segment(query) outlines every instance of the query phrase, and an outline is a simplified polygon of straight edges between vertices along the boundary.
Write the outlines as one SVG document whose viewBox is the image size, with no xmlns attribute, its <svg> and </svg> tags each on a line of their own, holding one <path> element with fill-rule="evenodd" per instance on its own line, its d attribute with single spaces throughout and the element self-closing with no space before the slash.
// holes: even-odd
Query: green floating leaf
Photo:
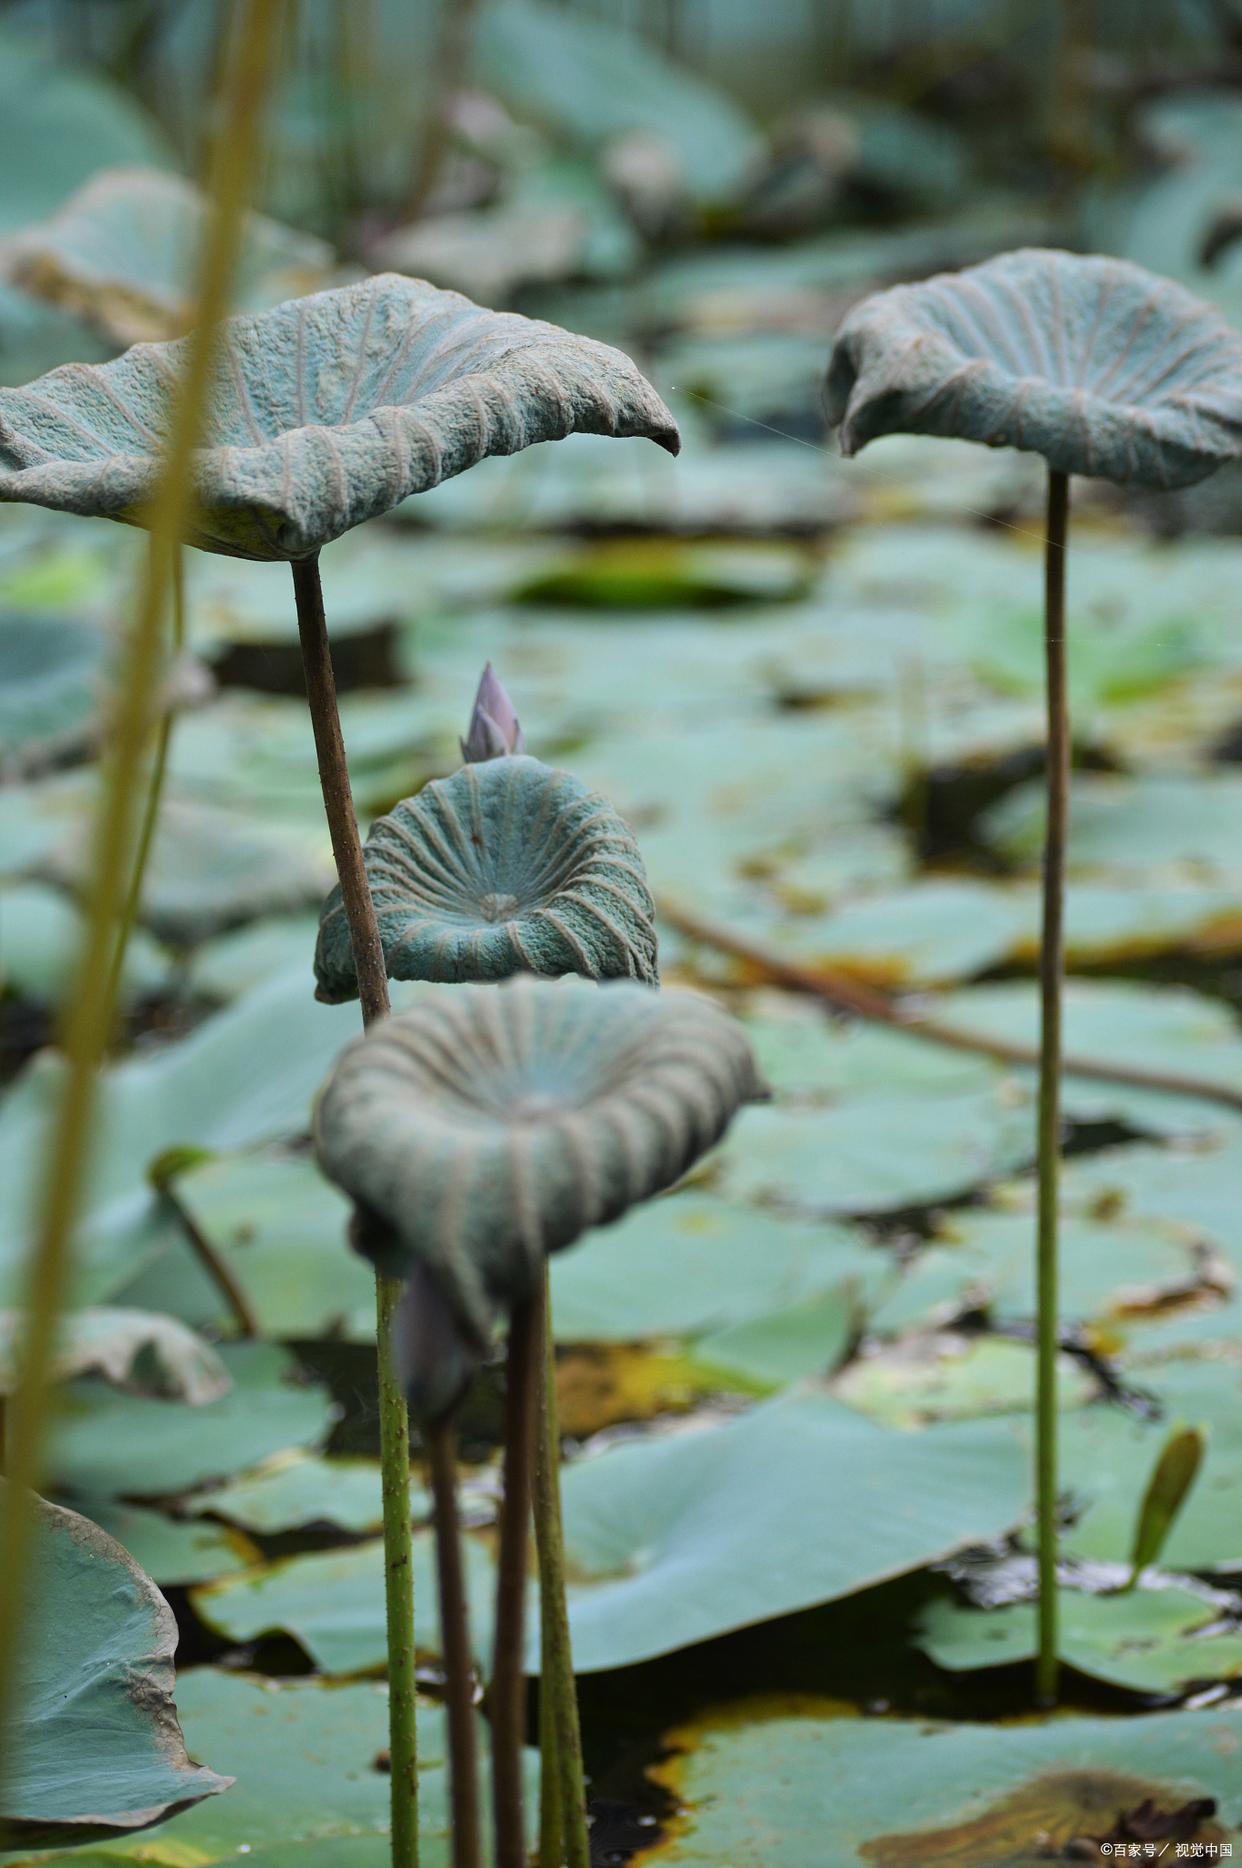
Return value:
<svg viewBox="0 0 1242 1868">
<path fill-rule="evenodd" d="M 1093 1593 L 1067 1586 L 1059 1590 L 1059 1652 L 1064 1663 L 1093 1678 L 1139 1693 L 1171 1693 L 1242 1673 L 1242 1632 L 1232 1625 L 1227 1614 L 1230 1598 L 1204 1589 L 1168 1581 L 1138 1590 Z M 925 1610 L 919 1621 L 916 1642 L 940 1666 L 956 1672 L 1033 1660 L 1037 1648 L 1036 1604 L 1023 1602 L 992 1608 L 975 1608 L 944 1598 Z"/>
<path fill-rule="evenodd" d="M 1063 1414 L 1061 1483 L 1075 1501 L 1075 1519 L 1063 1542 L 1072 1555 L 1120 1563 L 1130 1556 L 1146 1485 L 1168 1437 L 1168 1420 L 1191 1419 L 1201 1423 L 1208 1443 L 1201 1474 L 1184 1500 L 1168 1534 L 1161 1556 L 1166 1569 L 1189 1572 L 1227 1572 L 1242 1567 L 1242 1527 L 1229 1504 L 1242 1480 L 1242 1365 L 1210 1359 L 1175 1361 L 1143 1368 L 1142 1387 L 1160 1409 L 1159 1418 L 1142 1419 L 1116 1406 L 1073 1409 Z"/>
<path fill-rule="evenodd" d="M 0 613 L 0 772 L 10 777 L 79 752 L 91 742 L 99 728 L 102 702 L 107 691 L 112 645 L 103 629 L 86 621 L 63 616 Z"/>
<path fill-rule="evenodd" d="M 1069 980 L 1064 993 L 1064 1044 L 1065 1054 L 1196 1076 L 1233 1094 L 1242 1080 L 1242 1038 L 1231 1010 L 1217 1000 L 1184 989 L 1120 980 Z M 1217 1101 L 1078 1076 L 1066 1071 L 1062 1100 L 1069 1118 L 1082 1121 L 1123 1120 L 1140 1129 L 1177 1134 L 1202 1134 L 1236 1127 L 1238 1117 Z M 1005 981 L 946 994 L 935 1009 L 948 1022 L 977 1034 L 1036 1046 L 1038 1042 L 1038 989 L 1033 982 Z M 1034 1066 L 1009 1067 L 1033 1084 Z"/>
<path fill-rule="evenodd" d="M 1160 1453 L 1141 1503 L 1131 1556 L 1132 1585 L 1147 1566 L 1157 1561 L 1198 1474 L 1205 1453 L 1206 1437 L 1199 1428 L 1184 1428 L 1173 1433 Z"/>
<path fill-rule="evenodd" d="M 728 1196 L 743 1200 L 766 1200 L 804 1214 L 861 1215 L 904 1210 L 955 1197 L 987 1180 L 1011 1172 L 1033 1154 L 1032 1112 L 1025 1100 L 1008 1093 L 998 1073 L 994 1088 L 930 1097 L 924 1092 L 862 1095 L 812 1110 L 778 1105 L 754 1110 L 719 1158 L 720 1185 Z M 900 1148 L 892 1145 L 895 1133 L 901 1136 Z"/>
<path fill-rule="evenodd" d="M 205 443 L 197 458 L 196 520 L 189 542 L 228 555 L 268 560 L 305 558 L 347 530 L 494 453 L 506 454 L 577 431 L 646 436 L 675 452 L 679 444 L 673 417 L 627 357 L 612 349 L 515 315 L 492 313 L 418 281 L 383 273 L 356 284 L 227 321 L 212 389 Z M 159 463 L 159 440 L 188 339 L 164 346 L 135 346 L 114 362 L 52 372 L 27 389 L 0 391 L 5 444 L 0 451 L 0 497 L 139 525 Z"/>
<path fill-rule="evenodd" d="M 375 1278 L 366 1263 L 346 1248 L 349 1205 L 323 1178 L 308 1155 L 263 1151 L 222 1156 L 178 1177 L 177 1197 L 240 1287 L 264 1337 L 276 1340 L 321 1339 L 339 1335 L 350 1342 L 372 1342 L 375 1334 Z M 158 1276 L 191 1305 L 200 1327 L 228 1329 L 231 1317 L 217 1286 L 203 1279 L 183 1243 L 169 1248 Z"/>
<path fill-rule="evenodd" d="M 102 1493 L 129 1498 L 152 1498 L 182 1493 L 237 1472 L 289 1446 L 312 1447 L 324 1440 L 334 1417 L 325 1393 L 300 1379 L 297 1365 L 287 1353 L 269 1345 L 241 1343 L 223 1346 L 219 1353 L 232 1382 L 228 1394 L 189 1413 L 173 1403 L 112 1391 L 96 1383 L 77 1383 L 66 1389 L 53 1457 L 53 1475 L 58 1489 L 81 1497 Z"/>
<path fill-rule="evenodd" d="M 1035 1357 L 1031 1344 L 990 1335 L 935 1333 L 903 1338 L 852 1362 L 836 1379 L 833 1391 L 880 1423 L 907 1428 L 931 1421 L 962 1419 L 1008 1413 L 1028 1415 L 1035 1396 Z M 1060 1358 L 1059 1385 L 1062 1406 L 1074 1406 L 1092 1397 L 1097 1387 L 1092 1378 L 1068 1358 Z"/>
<path fill-rule="evenodd" d="M 357 1534 L 378 1531 L 383 1519 L 379 1462 L 362 1458 L 327 1458 L 308 1453 L 287 1450 L 225 1484 L 184 1501 L 182 1508 L 192 1514 L 209 1514 L 265 1536 L 326 1524 Z M 426 1495 L 416 1483 L 412 1488 L 414 1513 L 421 1514 L 429 1508 Z"/>
<path fill-rule="evenodd" d="M 162 1207 L 147 1178 L 149 1166 L 173 1147 L 227 1151 L 306 1131 L 312 1095 L 343 1042 L 357 1030 L 356 1011 L 315 1005 L 307 971 L 275 977 L 183 1039 L 123 1061 L 104 1072 L 100 1122 L 77 1242 L 77 1302 L 102 1302 L 124 1288 L 141 1268 L 180 1237 L 176 1217 Z M 34 1166 L 40 1160 L 48 1113 L 55 1108 L 64 1070 L 58 1055 L 35 1059 L 10 1093 L 0 1114 L 0 1297 L 9 1304 L 21 1301 Z"/>
<path fill-rule="evenodd" d="M 1015 1523 L 1027 1505 L 1029 1455 L 1006 1422 L 966 1422 L 912 1433 L 884 1430 L 822 1393 L 776 1398 L 721 1426 L 623 1444 L 565 1469 L 564 1500 L 575 1665 L 585 1673 L 622 1666 L 846 1595 L 928 1563 L 965 1544 L 994 1537 Z"/>
<path fill-rule="evenodd" d="M 765 602 L 790 601 L 805 594 L 811 581 L 811 562 L 801 554 L 778 546 L 641 540 L 603 542 L 576 552 L 527 577 L 513 594 L 520 601 L 540 605 L 559 604 L 602 609 L 645 610 L 682 607 L 718 608 Z"/>
<path fill-rule="evenodd" d="M 94 1524 L 72 1512 L 38 1501 L 33 1576 L 38 1579 L 30 1616 L 26 1618 L 16 1697 L 20 1713 L 10 1733 L 0 1805 L 0 1835 L 7 1844 L 31 1847 L 84 1841 L 148 1827 L 170 1813 L 227 1788 L 231 1780 L 190 1762 L 173 1703 L 173 1656 L 177 1639 L 175 1619 L 160 1593 L 122 1548 Z M 0 1505 L 8 1509 L 7 1486 L 0 1480 Z"/>
<path fill-rule="evenodd" d="M 159 937 L 177 944 L 194 942 L 261 916 L 308 907 L 321 899 L 331 877 L 331 866 L 305 841 L 253 820 L 241 812 L 173 798 L 163 801 L 152 845 L 139 912 L 143 924 Z M 54 879 L 80 890 L 89 872 L 85 833 L 46 861 L 44 868 Z"/>
<path fill-rule="evenodd" d="M 1129 878 L 1132 884 L 1146 876 L 1236 882 L 1242 872 L 1242 858 L 1234 834 L 1242 793 L 1242 778 L 1229 771 L 1124 775 L 1093 773 L 1076 774 L 1068 856 L 1072 869 Z M 1012 859 L 1033 863 L 1042 843 L 1043 807 L 1038 787 L 1023 786 L 1004 799 L 983 819 L 984 835 Z"/>
<path fill-rule="evenodd" d="M 553 1321 L 561 1342 L 629 1342 L 662 1337 L 702 1337 L 836 1290 L 844 1278 L 888 1273 L 888 1260 L 852 1229 L 833 1223 L 811 1224 L 689 1190 L 653 1202 L 584 1239 L 574 1251 L 557 1257 L 551 1265 Z"/>
<path fill-rule="evenodd" d="M 0 225 L 6 231 L 51 212 L 78 185 L 99 168 L 116 163 L 166 163 L 172 154 L 156 126 L 121 87 L 110 82 L 99 70 L 46 53 L 34 38 L 6 28 L 0 43 L 0 167 L 8 179 Z"/>
<path fill-rule="evenodd" d="M 67 1312 L 61 1317 L 59 1338 L 52 1365 L 52 1380 L 65 1382 L 86 1375 L 98 1376 L 121 1390 L 202 1406 L 223 1398 L 232 1386 L 228 1373 L 215 1349 L 175 1317 L 136 1310 L 99 1308 Z M 14 1393 L 19 1383 L 20 1357 L 25 1328 L 25 1312 L 18 1310 L 0 1310 L 0 1394 Z"/>
<path fill-rule="evenodd" d="M 871 1312 L 870 1329 L 885 1336 L 917 1326 L 949 1323 L 970 1310 L 986 1310 L 997 1321 L 1031 1320 L 1036 1308 L 1033 1213 L 1001 1211 L 983 1206 L 943 1217 L 931 1239 L 904 1267 L 898 1282 Z M 1191 1242 L 1174 1228 L 1121 1217 L 1110 1222 L 1067 1216 L 1062 1223 L 1062 1266 L 1059 1305 L 1063 1318 L 1112 1321 L 1141 1310 L 1152 1310 L 1193 1289 L 1203 1272 Z"/>
<path fill-rule="evenodd" d="M 183 178 L 151 167 L 116 167 L 95 172 L 48 220 L 22 229 L 8 241 L 4 256 L 9 276 L 32 294 L 81 316 L 121 347 L 140 341 L 178 337 L 189 326 L 193 308 L 193 262 L 202 245 L 206 198 Z M 308 291 L 323 283 L 334 262 L 331 250 L 325 243 L 254 214 L 246 216 L 233 300 L 242 309 L 255 310 Z"/>
<path fill-rule="evenodd" d="M 643 38 L 605 20 L 568 13 L 537 0 L 488 0 L 477 23 L 475 55 L 481 82 L 501 96 L 509 108 L 591 149 L 629 132 L 657 138 L 670 151 L 688 189 L 708 201 L 727 197 L 736 189 L 760 149 L 757 133 L 726 95 L 664 57 Z"/>
<path fill-rule="evenodd" d="M 125 1548 L 139 1565 L 158 1585 L 184 1587 L 209 1581 L 247 1569 L 261 1560 L 258 1549 L 239 1532 L 218 1524 L 170 1517 L 161 1511 L 120 1502 L 114 1497 L 88 1496 L 78 1500 L 81 1511 Z"/>
<path fill-rule="evenodd" d="M 343 1548 L 297 1556 L 215 1582 L 192 1592 L 194 1611 L 209 1628 L 231 1642 L 249 1642 L 278 1631 L 293 1636 L 322 1673 L 347 1676 L 382 1669 L 387 1663 L 383 1542 L 377 1539 Z M 413 1580 L 417 1647 L 425 1655 L 439 1654 L 441 1641 L 433 1538 L 422 1530 L 413 1539 Z M 468 1537 L 464 1543 L 464 1562 L 471 1603 L 471 1637 L 481 1666 L 490 1652 L 491 1608 L 495 1574 L 493 1557 L 482 1540 Z"/>
<path fill-rule="evenodd" d="M 673 1757 L 654 1772 L 680 1808 L 669 1838 L 648 1854 L 653 1868 L 719 1868 L 722 1863 L 745 1862 L 748 1868 L 802 1868 L 822 1858 L 825 1838 L 831 1838 L 833 1868 L 1033 1868 L 1078 1844 L 1097 1853 L 1100 1839 L 1149 1800 L 1167 1817 L 1204 1798 L 1209 1807 L 1184 1818 L 1195 1841 L 1220 1846 L 1231 1836 L 1242 1725 L 1235 1709 L 1111 1719 L 1072 1717 L 1014 1726 L 852 1717 L 830 1701 L 762 1701 L 726 1708 L 668 1735 Z"/>
<path fill-rule="evenodd" d="M 240 1861 L 265 1868 L 389 1868 L 391 1780 L 382 1760 L 388 1745 L 388 1694 L 380 1684 L 327 1685 L 313 1680 L 270 1680 L 202 1667 L 181 1676 L 179 1696 L 189 1743 L 195 1750 L 216 1757 L 236 1774 L 232 1790 L 209 1810 L 203 1805 L 180 1814 L 133 1845 L 115 1845 L 100 1859 L 75 1853 L 51 1858 L 66 1868 L 103 1868 L 103 1862 L 140 1859 L 161 1868 L 208 1868 L 209 1864 Z M 417 1700 L 420 1868 L 452 1868 L 446 1728 L 443 1712 L 420 1694 Z M 524 1755 L 529 1802 L 537 1808 L 537 1755 Z M 486 1795 L 486 1732 L 480 1720 L 480 1755 Z"/>
<path fill-rule="evenodd" d="M 1236 387 L 1242 344 L 1217 311 L 1179 286 L 1124 261 L 1028 248 L 967 269 L 876 294 L 852 311 L 837 335 L 829 367 L 827 397 L 830 420 L 840 425 L 843 450 L 851 455 L 876 436 L 896 431 L 940 434 L 1037 452 L 1058 470 L 1158 488 L 1194 483 L 1235 455 L 1242 426 L 1242 400 Z"/>
<path fill-rule="evenodd" d="M 81 950 L 84 918 L 75 903 L 60 890 L 35 882 L 8 886 L 0 890 L 0 993 L 26 998 L 48 1005 L 58 1001 L 71 978 Z M 143 929 L 135 927 L 126 948 L 123 989 L 127 998 L 159 990 L 168 984 L 170 965 L 168 956 Z"/>
</svg>

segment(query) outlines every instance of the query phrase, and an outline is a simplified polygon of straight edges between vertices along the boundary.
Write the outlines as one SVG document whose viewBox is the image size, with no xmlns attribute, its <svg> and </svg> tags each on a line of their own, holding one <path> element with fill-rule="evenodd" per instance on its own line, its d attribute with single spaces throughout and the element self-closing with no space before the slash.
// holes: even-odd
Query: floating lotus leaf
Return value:
<svg viewBox="0 0 1242 1868">
<path fill-rule="evenodd" d="M 63 1381 L 84 1375 L 98 1375 L 115 1386 L 137 1393 L 180 1399 L 199 1406 L 221 1399 L 231 1388 L 231 1379 L 215 1349 L 187 1325 L 174 1317 L 140 1310 L 102 1307 L 71 1312 L 62 1319 L 59 1344 L 53 1365 L 53 1380 Z M 0 1310 L 0 1395 L 17 1389 L 24 1316 L 22 1310 Z"/>
<path fill-rule="evenodd" d="M 1053 469 L 1157 488 L 1193 484 L 1236 455 L 1242 442 L 1242 343 L 1215 310 L 1176 285 L 1122 260 L 1027 248 L 966 269 L 874 295 L 855 309 L 840 328 L 829 363 L 826 405 L 848 455 L 879 436 L 897 431 L 950 436 L 1039 453 Z"/>
<path fill-rule="evenodd" d="M 350 287 L 298 299 L 257 315 L 234 318 L 224 326 L 197 469 L 198 510 L 188 540 L 204 549 L 251 559 L 284 560 L 311 556 L 329 540 L 494 454 L 506 454 L 578 431 L 651 438 L 675 453 L 680 443 L 674 419 L 634 365 L 621 352 L 539 321 L 488 311 L 455 294 L 392 273 Z M 67 364 L 21 389 L 0 391 L 0 498 L 137 524 L 154 488 L 187 339 L 167 344 L 140 344 L 106 365 Z"/>
<path fill-rule="evenodd" d="M 106 693 L 112 644 L 106 632 L 85 620 L 65 616 L 24 613 L 0 614 L 0 770 L 7 778 L 70 755 L 89 743 L 98 727 L 102 701 Z"/>
<path fill-rule="evenodd" d="M 0 1820 L 0 1843 L 34 1848 L 136 1831 L 227 1787 L 232 1780 L 190 1763 L 173 1703 L 173 1659 L 177 1638 L 176 1622 L 164 1598 L 124 1549 L 96 1525 L 72 1512 L 38 1501 L 34 1574 L 38 1583 L 25 1624 L 15 1703 L 18 1709 L 6 1749 Z M 0 1512 L 7 1508 L 6 1484 L 0 1480 Z"/>
<path fill-rule="evenodd" d="M 707 998 L 680 991 L 661 993 L 631 982 L 538 981 L 520 978 L 498 986 L 470 986 L 426 996 L 415 1009 L 383 1021 L 344 1051 L 319 1101 L 314 1134 L 320 1166 L 354 1199 L 367 1222 L 367 1240 L 394 1272 L 426 1267 L 470 1338 L 485 1343 L 495 1311 L 527 1296 L 546 1252 L 554 1252 L 674 1182 L 721 1135 L 740 1106 L 762 1092 L 749 1043 L 739 1026 Z"/>
<path fill-rule="evenodd" d="M 629 977 L 653 984 L 657 981 L 654 909 L 635 837 L 603 798 L 567 773 L 527 756 L 509 756 L 466 765 L 447 779 L 435 781 L 374 824 L 364 846 L 364 860 L 390 977 L 441 981 L 496 980 L 524 971 L 555 977 L 574 972 L 594 979 Z M 356 995 L 358 985 L 339 886 L 324 905 L 315 959 L 319 1000 L 334 1004 Z"/>
<path fill-rule="evenodd" d="M 181 335 L 191 322 L 194 259 L 201 245 L 206 199 L 193 183 L 155 168 L 123 166 L 97 172 L 48 218 L 15 233 L 0 250 L 0 265 L 11 279 L 35 296 L 79 314 L 119 344 Z M 255 214 L 246 217 L 237 299 L 249 309 L 257 309 L 323 283 L 334 261 L 326 243 Z"/>
</svg>

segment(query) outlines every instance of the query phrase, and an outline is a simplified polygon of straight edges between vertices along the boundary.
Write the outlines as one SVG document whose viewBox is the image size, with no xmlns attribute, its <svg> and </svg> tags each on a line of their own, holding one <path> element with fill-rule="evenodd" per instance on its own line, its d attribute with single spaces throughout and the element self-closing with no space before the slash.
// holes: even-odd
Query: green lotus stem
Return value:
<svg viewBox="0 0 1242 1868">
<path fill-rule="evenodd" d="M 414 1615 L 408 1410 L 392 1361 L 392 1325 L 402 1288 L 399 1280 L 376 1275 L 376 1315 L 386 1620 L 389 1682 L 389 1748 L 391 1775 L 391 1860 L 394 1868 L 417 1868 L 419 1850 Z"/>
<path fill-rule="evenodd" d="M 1064 901 L 1071 755 L 1065 629 L 1065 559 L 1068 512 L 1068 475 L 1049 469 L 1045 558 L 1045 647 L 1047 720 L 1046 817 L 1043 874 L 1040 986 L 1041 1023 L 1038 1106 L 1036 1492 L 1038 1582 L 1039 1587 L 1036 1697 L 1044 1705 L 1055 1703 L 1059 1675 L 1057 1573 L 1057 1454 L 1058 1250 L 1062 993 L 1064 969 Z"/>
<path fill-rule="evenodd" d="M 130 887 L 122 913 L 108 988 L 114 1003 L 119 1000 L 126 951 L 139 913 L 146 872 L 162 803 L 173 720 L 173 707 L 166 703 L 159 722 L 146 803 L 131 875 Z M 172 568 L 172 643 L 175 656 L 185 647 L 184 551 L 179 541 L 174 549 Z"/>
<path fill-rule="evenodd" d="M 416 1868 L 418 1853 L 415 1657 L 408 1409 L 393 1360 L 392 1325 L 402 1288 L 399 1280 L 376 1274 L 377 1360 L 389 1688 L 389 1744 L 391 1771 L 391 1856 L 393 1868 Z M 325 811 L 350 934 L 364 1025 L 369 1025 L 390 1011 L 386 968 L 363 859 L 340 722 L 317 555 L 291 563 L 304 671 Z"/>
<path fill-rule="evenodd" d="M 538 1868 L 563 1868 L 564 1858 L 563 1822 L 560 1777 L 556 1762 L 556 1739 L 555 1709 L 548 1683 L 549 1670 L 546 1658 L 550 1647 L 547 1629 L 548 1608 L 541 1582 L 540 1610 L 541 1614 L 541 1678 L 539 1703 L 540 1795 L 540 1816 Z"/>
<path fill-rule="evenodd" d="M 534 1485 L 534 1516 L 540 1580 L 541 1632 L 540 1740 L 543 1793 L 539 1868 L 591 1868 L 581 1738 L 568 1613 L 559 1471 L 559 1437 L 555 1383 L 555 1357 L 549 1272 L 545 1264 L 542 1327 L 539 1428 Z"/>
<path fill-rule="evenodd" d="M 473 1668 L 457 1499 L 455 1431 L 451 1414 L 426 1429 L 425 1436 L 432 1487 L 442 1646 L 446 1677 L 446 1703 L 448 1719 L 454 1868 L 481 1868 L 476 1721 L 473 1698 Z"/>
<path fill-rule="evenodd" d="M 33 1539 L 32 1496 L 42 1477 L 51 1380 L 59 1317 L 69 1285 L 72 1232 L 81 1200 L 95 1106 L 96 1072 L 113 1025 L 112 963 L 137 823 L 137 788 L 148 750 L 166 603 L 177 541 L 185 535 L 193 498 L 193 460 L 209 390 L 217 332 L 227 306 L 241 243 L 246 185 L 257 168 L 263 107 L 275 62 L 284 7 L 254 4 L 242 12 L 222 93 L 221 125 L 213 155 L 211 203 L 197 280 L 197 328 L 175 396 L 163 469 L 145 520 L 153 539 L 123 656 L 111 745 L 96 817 L 86 939 L 63 1021 L 64 1083 L 48 1134 L 46 1171 L 27 1270 L 26 1323 L 9 1449 L 10 1500 L 0 1528 L 0 1734 L 8 1728 L 18 1648 L 26 1622 L 26 1586 Z"/>
<path fill-rule="evenodd" d="M 525 1727 L 524 1627 L 538 1395 L 542 1361 L 543 1289 L 541 1282 L 533 1294 L 513 1308 L 508 1337 L 503 1475 L 504 1488 L 500 1522 L 494 1650 L 490 1698 L 495 1868 L 526 1868 L 522 1757 Z"/>
</svg>

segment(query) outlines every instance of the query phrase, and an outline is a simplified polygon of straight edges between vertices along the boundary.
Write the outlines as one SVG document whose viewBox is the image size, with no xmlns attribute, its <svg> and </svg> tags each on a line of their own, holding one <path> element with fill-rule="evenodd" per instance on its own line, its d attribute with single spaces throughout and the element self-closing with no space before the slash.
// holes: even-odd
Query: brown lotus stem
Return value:
<svg viewBox="0 0 1242 1868">
<path fill-rule="evenodd" d="M 391 1856 L 393 1868 L 417 1868 L 418 1850 L 415 1652 L 408 1408 L 393 1360 L 392 1325 L 402 1288 L 398 1280 L 376 1274 L 377 1356 L 389 1689 L 389 1745 L 391 1765 Z M 386 967 L 365 869 L 342 736 L 317 554 L 291 564 L 305 679 L 324 804 L 350 937 L 364 1025 L 369 1025 L 390 1011 Z"/>
<path fill-rule="evenodd" d="M 757 979 L 817 998 L 836 1009 L 949 1048 L 1017 1065 L 1039 1066 L 1040 1048 L 1016 1041 L 991 1037 L 923 1014 L 876 989 L 836 971 L 789 961 L 769 947 L 743 939 L 729 928 L 696 915 L 663 896 L 658 901 L 658 916 L 692 940 L 738 958 Z M 1061 1057 L 1062 1074 L 1212 1102 L 1234 1110 L 1242 1109 L 1242 1090 L 1193 1074 L 1152 1069 L 1069 1053 Z"/>
<path fill-rule="evenodd" d="M 1058 1682 L 1057 1515 L 1057 1353 L 1061 1039 L 1064 962 L 1064 908 L 1071 752 L 1067 673 L 1065 603 L 1065 558 L 1068 512 L 1068 475 L 1049 469 L 1045 566 L 1045 649 L 1047 728 L 1046 773 L 1046 821 L 1043 866 L 1043 914 L 1040 959 L 1041 1023 L 1037 1139 L 1037 1301 L 1036 1500 L 1038 1594 L 1038 1631 L 1035 1686 L 1040 1705 L 1055 1703 Z"/>
<path fill-rule="evenodd" d="M 540 1740 L 543 1795 L 541 1803 L 540 1868 L 591 1868 L 580 1726 L 568 1613 L 559 1468 L 559 1438 L 549 1272 L 545 1264 L 540 1353 L 539 1424 L 534 1483 L 534 1517 L 539 1566 L 541 1621 Z"/>
<path fill-rule="evenodd" d="M 442 1648 L 446 1675 L 445 1695 L 448 1721 L 454 1868 L 481 1868 L 476 1715 L 473 1691 L 473 1669 L 457 1495 L 456 1436 L 451 1414 L 428 1428 L 425 1435 L 432 1488 Z"/>
<path fill-rule="evenodd" d="M 245 1290 L 226 1261 L 192 1216 L 170 1181 L 160 1182 L 159 1193 L 175 1216 L 184 1238 L 208 1277 L 216 1287 L 236 1323 L 239 1337 L 245 1340 L 254 1340 L 263 1335 L 260 1322 Z"/>
<path fill-rule="evenodd" d="M 322 793 L 345 915 L 349 927 L 364 1026 L 389 1013 L 389 998 L 385 960 L 366 875 L 342 736 L 317 554 L 291 563 L 304 671 Z"/>
<path fill-rule="evenodd" d="M 538 1390 L 541 1363 L 543 1288 L 539 1283 L 533 1295 L 513 1308 L 508 1337 L 503 1474 L 504 1490 L 500 1521 L 494 1652 L 490 1698 L 492 1733 L 492 1778 L 496 1868 L 523 1868 L 526 1860 L 522 1757 L 525 1729 L 524 1627 Z"/>
</svg>

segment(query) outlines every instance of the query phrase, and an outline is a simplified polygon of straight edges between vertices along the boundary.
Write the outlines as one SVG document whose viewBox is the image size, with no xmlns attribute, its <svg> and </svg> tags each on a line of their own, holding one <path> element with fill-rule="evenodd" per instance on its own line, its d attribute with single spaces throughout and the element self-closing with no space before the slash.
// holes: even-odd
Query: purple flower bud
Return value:
<svg viewBox="0 0 1242 1868">
<path fill-rule="evenodd" d="M 460 742 L 463 759 L 467 762 L 481 762 L 525 751 L 525 741 L 512 702 L 489 661 L 485 666 L 476 695 L 468 733 Z"/>
</svg>

